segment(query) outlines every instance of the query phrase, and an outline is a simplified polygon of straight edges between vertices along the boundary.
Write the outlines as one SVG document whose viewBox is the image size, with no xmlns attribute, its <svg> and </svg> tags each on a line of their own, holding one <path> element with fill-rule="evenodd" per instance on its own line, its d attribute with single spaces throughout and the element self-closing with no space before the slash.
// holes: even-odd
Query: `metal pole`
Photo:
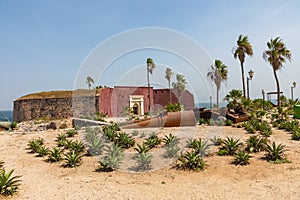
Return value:
<svg viewBox="0 0 300 200">
<path fill-rule="evenodd" d="M 293 91 L 294 87 L 292 85 L 291 90 L 291 98 L 293 101 Z"/>
<path fill-rule="evenodd" d="M 262 90 L 263 100 L 263 110 L 265 110 L 265 104 L 264 106 L 265 102 L 265 94 L 264 90 Z"/>
<path fill-rule="evenodd" d="M 250 99 L 249 96 L 249 77 L 247 77 L 247 98 Z"/>
<path fill-rule="evenodd" d="M 212 97 L 210 95 L 210 108 L 212 108 Z"/>
</svg>

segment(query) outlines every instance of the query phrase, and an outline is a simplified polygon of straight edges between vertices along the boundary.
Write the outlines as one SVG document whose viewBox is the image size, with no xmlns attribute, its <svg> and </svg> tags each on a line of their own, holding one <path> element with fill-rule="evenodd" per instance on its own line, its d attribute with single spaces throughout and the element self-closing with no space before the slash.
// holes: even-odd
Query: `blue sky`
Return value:
<svg viewBox="0 0 300 200">
<path fill-rule="evenodd" d="M 109 38 L 121 32 L 137 28 L 150 27 L 160 27 L 177 31 L 191 38 L 200 44 L 212 60 L 220 59 L 229 67 L 229 78 L 226 84 L 222 88 L 221 97 L 234 88 L 241 88 L 241 81 L 239 61 L 234 59 L 231 50 L 236 43 L 238 35 L 247 34 L 253 47 L 254 56 L 246 58 L 245 71 L 255 70 L 254 78 L 250 83 L 250 93 L 252 98 L 261 97 L 261 88 L 267 91 L 275 91 L 276 87 L 271 66 L 262 59 L 262 54 L 266 47 L 266 43 L 273 37 L 280 36 L 292 53 L 292 62 L 285 64 L 283 69 L 278 72 L 281 88 L 286 96 L 290 97 L 291 86 L 293 81 L 299 82 L 299 87 L 295 87 L 295 98 L 300 95 L 300 70 L 299 64 L 300 50 L 299 40 L 300 30 L 300 3 L 295 0 L 278 1 L 280 0 L 224 1 L 218 0 L 206 1 L 174 1 L 166 0 L 162 1 L 130 0 L 125 1 L 100 0 L 96 1 L 56 0 L 29 0 L 25 1 L 17 0 L 0 0 L 0 67 L 1 73 L 0 96 L 0 110 L 12 110 L 14 100 L 29 93 L 42 91 L 72 89 L 81 65 L 95 47 Z M 172 55 L 152 50 L 147 50 L 139 52 L 122 56 L 123 62 L 114 62 L 115 69 L 132 64 L 136 66 L 144 64 L 147 56 L 152 57 L 161 67 L 170 66 L 176 66 L 175 70 L 185 75 L 189 69 L 182 60 L 176 58 Z M 204 90 L 198 94 L 198 101 L 204 102 L 209 100 L 209 95 L 214 96 L 214 86 L 208 83 L 213 93 L 208 93 Z M 125 80 L 115 79 L 122 85 L 128 84 L 137 76 L 136 72 L 133 76 L 127 75 Z M 90 75 L 102 85 L 109 85 L 117 82 L 108 83 L 102 81 L 97 77 Z M 192 89 L 204 86 L 193 82 L 188 87 Z M 155 79 L 164 70 L 156 70 L 151 78 Z M 108 74 L 104 80 L 108 80 L 116 74 Z M 138 73 L 138 77 L 145 77 L 142 71 Z M 208 70 L 210 66 L 200 66 Z"/>
</svg>

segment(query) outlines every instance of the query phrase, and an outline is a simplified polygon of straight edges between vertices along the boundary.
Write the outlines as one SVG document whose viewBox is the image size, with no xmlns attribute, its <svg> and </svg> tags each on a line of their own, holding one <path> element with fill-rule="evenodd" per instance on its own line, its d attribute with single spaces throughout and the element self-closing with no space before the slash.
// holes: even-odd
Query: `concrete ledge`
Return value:
<svg viewBox="0 0 300 200">
<path fill-rule="evenodd" d="M 99 126 L 108 125 L 111 123 L 97 121 L 85 119 L 77 118 L 73 118 L 72 121 L 72 126 L 74 127 L 83 128 L 81 127 L 94 126 Z"/>
</svg>

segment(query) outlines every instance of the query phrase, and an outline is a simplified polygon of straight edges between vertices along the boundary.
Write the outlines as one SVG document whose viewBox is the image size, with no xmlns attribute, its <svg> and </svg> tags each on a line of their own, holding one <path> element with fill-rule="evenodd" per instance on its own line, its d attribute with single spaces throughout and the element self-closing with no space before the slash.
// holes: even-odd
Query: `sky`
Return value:
<svg viewBox="0 0 300 200">
<path fill-rule="evenodd" d="M 95 81 L 95 85 L 146 85 L 146 57 L 150 57 L 156 62 L 156 68 L 150 78 L 154 87 L 166 87 L 167 83 L 163 74 L 166 67 L 170 66 L 174 72 L 185 75 L 188 83 L 187 88 L 193 92 L 197 102 L 208 102 L 211 95 L 215 102 L 215 86 L 206 79 L 206 75 L 213 60 L 219 59 L 228 66 L 228 80 L 222 87 L 220 93 L 221 100 L 231 89 L 242 89 L 240 62 L 233 58 L 232 49 L 236 44 L 237 39 L 240 34 L 247 35 L 253 47 L 254 55 L 246 58 L 245 65 L 246 73 L 251 69 L 255 72 L 253 78 L 250 82 L 250 98 L 262 98 L 261 89 L 267 92 L 276 91 L 276 86 L 272 68 L 262 57 L 263 51 L 267 49 L 267 43 L 271 38 L 280 37 L 292 53 L 292 62 L 285 63 L 283 68 L 278 71 L 281 89 L 287 97 L 291 96 L 292 81 L 299 83 L 294 90 L 294 98 L 300 97 L 300 67 L 298 66 L 300 55 L 299 37 L 300 33 L 300 2 L 296 0 L 258 0 L 246 1 L 228 0 L 224 1 L 218 0 L 161 1 L 157 0 L 148 1 L 144 0 L 89 0 L 85 1 L 77 0 L 0 0 L 0 110 L 13 110 L 13 100 L 29 93 L 56 90 L 68 90 L 87 87 L 84 80 L 87 75 L 91 76 Z M 192 47 L 189 53 L 176 54 L 176 49 L 181 50 L 195 45 L 196 52 Z M 113 54 L 113 50 L 123 50 L 123 48 L 130 48 L 121 54 Z M 143 46 L 143 39 L 148 42 L 153 40 L 153 46 Z M 132 43 L 144 47 L 134 49 Z M 92 71 L 87 70 L 89 63 L 93 65 Z M 103 66 L 104 60 L 111 61 L 108 65 Z M 147 30 L 145 36 L 140 30 Z M 208 58 L 212 62 L 205 62 Z M 174 76 L 171 81 L 176 81 Z"/>
</svg>

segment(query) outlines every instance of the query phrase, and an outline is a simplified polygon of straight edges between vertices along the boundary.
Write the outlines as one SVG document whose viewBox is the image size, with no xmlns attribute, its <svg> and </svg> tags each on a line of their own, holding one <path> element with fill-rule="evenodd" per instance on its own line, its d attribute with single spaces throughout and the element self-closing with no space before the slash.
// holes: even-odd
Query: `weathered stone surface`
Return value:
<svg viewBox="0 0 300 200">
<path fill-rule="evenodd" d="M 76 118 L 73 118 L 72 121 L 72 126 L 75 127 L 79 128 L 91 126 L 97 126 L 110 125 L 108 124 L 110 123 L 97 121 L 85 119 Z"/>
</svg>

